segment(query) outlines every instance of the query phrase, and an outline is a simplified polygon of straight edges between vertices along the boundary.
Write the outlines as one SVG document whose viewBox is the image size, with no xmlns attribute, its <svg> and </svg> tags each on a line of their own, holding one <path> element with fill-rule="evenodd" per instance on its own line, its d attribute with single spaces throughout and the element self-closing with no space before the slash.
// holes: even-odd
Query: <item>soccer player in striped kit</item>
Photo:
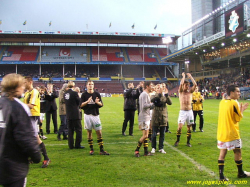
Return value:
<svg viewBox="0 0 250 187">
<path fill-rule="evenodd" d="M 87 84 L 87 91 L 82 94 L 81 99 L 81 103 L 82 101 L 81 107 L 84 111 L 84 127 L 87 131 L 88 141 L 90 149 L 90 155 L 94 154 L 93 144 L 92 129 L 95 129 L 97 136 L 97 141 L 99 145 L 100 151 L 100 155 L 109 155 L 109 153 L 105 151 L 104 152 L 102 133 L 102 128 L 100 119 L 99 114 L 99 110 L 103 105 L 103 103 L 100 94 L 96 91 L 94 91 L 94 82 L 88 79 Z"/>
<path fill-rule="evenodd" d="M 30 118 L 35 131 L 35 135 L 37 138 L 38 143 L 42 154 L 44 156 L 44 160 L 42 166 L 42 168 L 46 168 L 49 164 L 51 161 L 48 156 L 47 153 L 45 145 L 40 138 L 38 134 L 38 123 L 40 119 L 40 95 L 38 91 L 33 86 L 33 82 L 32 77 L 28 76 L 26 77 L 25 78 L 25 87 L 27 91 L 25 93 L 24 99 L 24 103 L 29 107 L 31 114 Z"/>
</svg>

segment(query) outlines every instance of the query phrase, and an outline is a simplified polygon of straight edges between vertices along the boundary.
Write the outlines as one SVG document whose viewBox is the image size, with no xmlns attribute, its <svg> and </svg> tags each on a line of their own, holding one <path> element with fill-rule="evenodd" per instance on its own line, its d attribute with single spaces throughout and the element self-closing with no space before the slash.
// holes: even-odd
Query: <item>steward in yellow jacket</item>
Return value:
<svg viewBox="0 0 250 187">
<path fill-rule="evenodd" d="M 204 120 L 203 115 L 203 103 L 204 99 L 200 92 L 198 92 L 198 87 L 196 87 L 195 91 L 193 93 L 192 102 L 192 106 L 194 117 L 194 124 L 192 126 L 193 132 L 196 132 L 196 117 L 198 113 L 200 119 L 199 128 L 202 133 L 203 131 Z"/>
</svg>

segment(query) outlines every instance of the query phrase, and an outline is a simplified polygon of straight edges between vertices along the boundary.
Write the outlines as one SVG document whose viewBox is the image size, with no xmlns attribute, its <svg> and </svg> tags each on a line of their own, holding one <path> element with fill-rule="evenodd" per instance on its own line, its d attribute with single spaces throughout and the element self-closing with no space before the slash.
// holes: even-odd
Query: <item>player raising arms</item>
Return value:
<svg viewBox="0 0 250 187">
<path fill-rule="evenodd" d="M 100 151 L 100 155 L 109 155 L 109 153 L 105 151 L 104 150 L 103 146 L 102 129 L 101 123 L 99 115 L 99 110 L 103 105 L 101 97 L 99 93 L 95 91 L 94 90 L 94 82 L 88 79 L 87 84 L 87 91 L 81 95 L 81 101 L 82 103 L 80 107 L 84 110 L 84 127 L 87 131 L 88 141 L 90 149 L 90 155 L 94 154 L 93 144 L 92 129 L 95 129 L 97 136 L 97 141 L 99 145 Z"/>
<path fill-rule="evenodd" d="M 180 83 L 179 92 L 180 109 L 178 121 L 177 140 L 174 145 L 174 146 L 178 146 L 180 140 L 181 132 L 183 125 L 185 125 L 185 122 L 187 122 L 187 146 L 190 147 L 191 147 L 190 141 L 191 137 L 191 129 L 192 125 L 194 122 L 194 117 L 193 115 L 191 103 L 192 103 L 192 93 L 194 92 L 197 85 L 190 73 L 187 73 L 188 78 L 192 80 L 193 85 L 190 89 L 190 84 L 189 82 L 185 80 L 185 74 L 183 71 L 182 76 L 182 78 Z"/>
</svg>

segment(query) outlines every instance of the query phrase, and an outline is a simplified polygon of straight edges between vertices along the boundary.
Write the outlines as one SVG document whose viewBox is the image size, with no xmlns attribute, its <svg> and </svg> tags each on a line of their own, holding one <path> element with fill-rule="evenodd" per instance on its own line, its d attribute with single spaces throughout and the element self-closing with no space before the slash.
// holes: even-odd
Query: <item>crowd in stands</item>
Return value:
<svg viewBox="0 0 250 187">
<path fill-rule="evenodd" d="M 235 71 L 235 73 L 226 74 L 222 74 L 216 78 L 208 79 L 209 78 L 200 79 L 197 83 L 199 90 L 205 94 L 206 92 L 208 96 L 210 92 L 212 95 L 216 95 L 216 92 L 222 93 L 225 93 L 226 88 L 230 85 L 234 84 L 239 86 L 240 87 L 249 87 L 250 85 L 250 78 L 249 69 L 247 69 L 243 72 L 245 73 L 241 73 L 240 71 Z"/>
<path fill-rule="evenodd" d="M 211 52 L 205 53 L 203 56 L 203 61 L 205 62 L 209 62 L 209 61 L 221 59 L 226 57 L 236 55 L 241 53 L 246 52 L 250 50 L 250 41 L 243 41 L 236 44 L 231 45 L 220 49 L 215 50 Z"/>
<path fill-rule="evenodd" d="M 98 65 L 79 65 L 75 66 L 70 64 L 64 65 L 64 76 L 63 73 L 63 65 L 54 65 L 42 64 L 41 66 L 35 65 L 19 64 L 21 65 L 0 65 L 0 78 L 4 77 L 4 75 L 11 73 L 16 73 L 21 74 L 25 76 L 30 76 L 34 78 L 59 78 L 63 77 L 68 78 L 76 78 L 97 77 L 98 75 Z M 161 67 L 145 66 L 143 70 L 143 66 L 122 66 L 122 76 L 126 78 L 140 78 L 145 77 L 149 78 L 160 77 L 162 78 L 165 77 L 164 68 Z M 117 65 L 99 65 L 99 77 L 105 78 L 113 76 L 121 76 L 121 66 Z M 173 77 L 167 69 L 167 77 Z M 41 70 L 41 75 L 40 73 Z"/>
</svg>

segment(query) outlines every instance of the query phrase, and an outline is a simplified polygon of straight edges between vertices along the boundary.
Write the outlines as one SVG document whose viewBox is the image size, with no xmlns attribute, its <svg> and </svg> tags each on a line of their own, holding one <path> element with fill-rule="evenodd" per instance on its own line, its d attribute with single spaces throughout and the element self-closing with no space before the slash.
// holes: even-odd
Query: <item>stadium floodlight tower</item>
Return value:
<svg viewBox="0 0 250 187">
<path fill-rule="evenodd" d="M 172 38 L 169 36 L 167 37 L 162 38 L 162 43 L 165 44 L 166 44 L 167 55 L 169 55 L 169 50 L 170 52 L 169 48 L 169 44 L 172 43 Z M 165 68 L 165 77 L 163 78 L 166 78 L 166 65 Z"/>
</svg>

